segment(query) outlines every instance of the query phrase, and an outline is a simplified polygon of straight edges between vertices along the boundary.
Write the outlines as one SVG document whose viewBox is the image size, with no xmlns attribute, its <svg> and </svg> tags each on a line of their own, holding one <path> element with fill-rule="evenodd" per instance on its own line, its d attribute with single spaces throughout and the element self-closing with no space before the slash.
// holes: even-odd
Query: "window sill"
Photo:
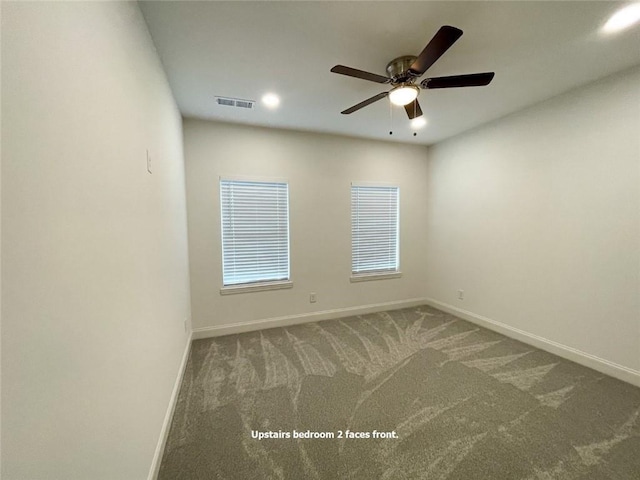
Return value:
<svg viewBox="0 0 640 480">
<path fill-rule="evenodd" d="M 402 276 L 402 272 L 399 271 L 395 272 L 384 272 L 378 273 L 362 274 L 352 275 L 350 279 L 351 283 L 359 282 L 388 279 L 399 278 Z"/>
<path fill-rule="evenodd" d="M 262 291 L 284 289 L 293 288 L 293 282 L 289 280 L 287 281 L 268 282 L 248 284 L 234 285 L 222 287 L 220 290 L 220 295 L 227 295 Z"/>
</svg>

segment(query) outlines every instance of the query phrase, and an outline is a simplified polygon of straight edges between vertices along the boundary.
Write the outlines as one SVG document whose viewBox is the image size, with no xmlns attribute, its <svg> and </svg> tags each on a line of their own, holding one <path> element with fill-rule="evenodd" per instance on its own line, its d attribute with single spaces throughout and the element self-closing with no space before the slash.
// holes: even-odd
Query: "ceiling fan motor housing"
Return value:
<svg viewBox="0 0 640 480">
<path fill-rule="evenodd" d="M 398 57 L 387 64 L 386 69 L 387 74 L 392 81 L 393 84 L 398 83 L 403 83 L 409 81 L 413 76 L 409 72 L 409 68 L 415 61 L 417 57 L 409 55 Z"/>
</svg>

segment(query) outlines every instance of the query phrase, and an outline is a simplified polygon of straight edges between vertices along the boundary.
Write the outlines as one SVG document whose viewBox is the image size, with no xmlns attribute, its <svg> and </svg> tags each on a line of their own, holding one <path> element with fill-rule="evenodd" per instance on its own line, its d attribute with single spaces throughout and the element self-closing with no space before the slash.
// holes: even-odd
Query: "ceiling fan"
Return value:
<svg viewBox="0 0 640 480">
<path fill-rule="evenodd" d="M 491 72 L 429 78 L 422 80 L 418 86 L 414 83 L 458 40 L 463 33 L 460 29 L 450 26 L 442 26 L 423 50 L 418 57 L 412 56 L 401 56 L 389 62 L 386 68 L 388 77 L 340 65 L 332 67 L 331 72 L 393 86 L 390 91 L 380 93 L 361 102 L 341 112 L 343 114 L 350 114 L 388 96 L 393 104 L 404 107 L 409 118 L 413 119 L 423 114 L 417 98 L 421 89 L 453 88 L 460 87 L 483 86 L 488 85 L 492 80 L 495 74 Z"/>
</svg>

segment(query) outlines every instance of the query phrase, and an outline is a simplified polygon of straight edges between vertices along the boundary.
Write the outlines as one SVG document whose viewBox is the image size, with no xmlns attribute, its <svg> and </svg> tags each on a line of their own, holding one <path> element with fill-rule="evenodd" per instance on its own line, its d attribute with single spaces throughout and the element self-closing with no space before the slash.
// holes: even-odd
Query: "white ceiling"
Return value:
<svg viewBox="0 0 640 480">
<path fill-rule="evenodd" d="M 430 144 L 511 113 L 575 87 L 640 64 L 640 30 L 638 26 L 616 35 L 604 36 L 598 31 L 610 15 L 625 2 L 572 1 L 566 2 L 513 1 L 365 2 L 156 2 L 141 2 L 141 7 L 183 116 L 255 125 L 323 132 L 424 144 Z M 422 91 L 419 98 L 429 124 L 414 137 L 403 107 L 390 108 L 388 100 L 382 100 L 350 115 L 340 115 L 340 111 L 382 91 L 388 90 L 388 86 L 331 73 L 331 67 L 340 64 L 384 75 L 386 63 L 399 55 L 418 54 L 442 25 L 453 25 L 465 33 L 424 76 L 442 76 L 495 70 L 495 79 L 488 87 Z M 215 95 L 259 100 L 265 92 L 275 92 L 282 98 L 280 108 L 271 111 L 259 103 L 252 111 L 216 105 Z"/>
</svg>

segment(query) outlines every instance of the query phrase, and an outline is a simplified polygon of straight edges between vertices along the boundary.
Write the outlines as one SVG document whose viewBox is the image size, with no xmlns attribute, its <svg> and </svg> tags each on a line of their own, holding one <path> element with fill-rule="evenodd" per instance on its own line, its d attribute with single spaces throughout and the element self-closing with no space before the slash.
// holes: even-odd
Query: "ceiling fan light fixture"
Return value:
<svg viewBox="0 0 640 480">
<path fill-rule="evenodd" d="M 395 105 L 399 106 L 403 106 L 407 105 L 412 102 L 417 98 L 419 91 L 419 87 L 412 85 L 400 85 L 392 89 L 389 93 L 389 98 L 391 102 Z"/>
</svg>

